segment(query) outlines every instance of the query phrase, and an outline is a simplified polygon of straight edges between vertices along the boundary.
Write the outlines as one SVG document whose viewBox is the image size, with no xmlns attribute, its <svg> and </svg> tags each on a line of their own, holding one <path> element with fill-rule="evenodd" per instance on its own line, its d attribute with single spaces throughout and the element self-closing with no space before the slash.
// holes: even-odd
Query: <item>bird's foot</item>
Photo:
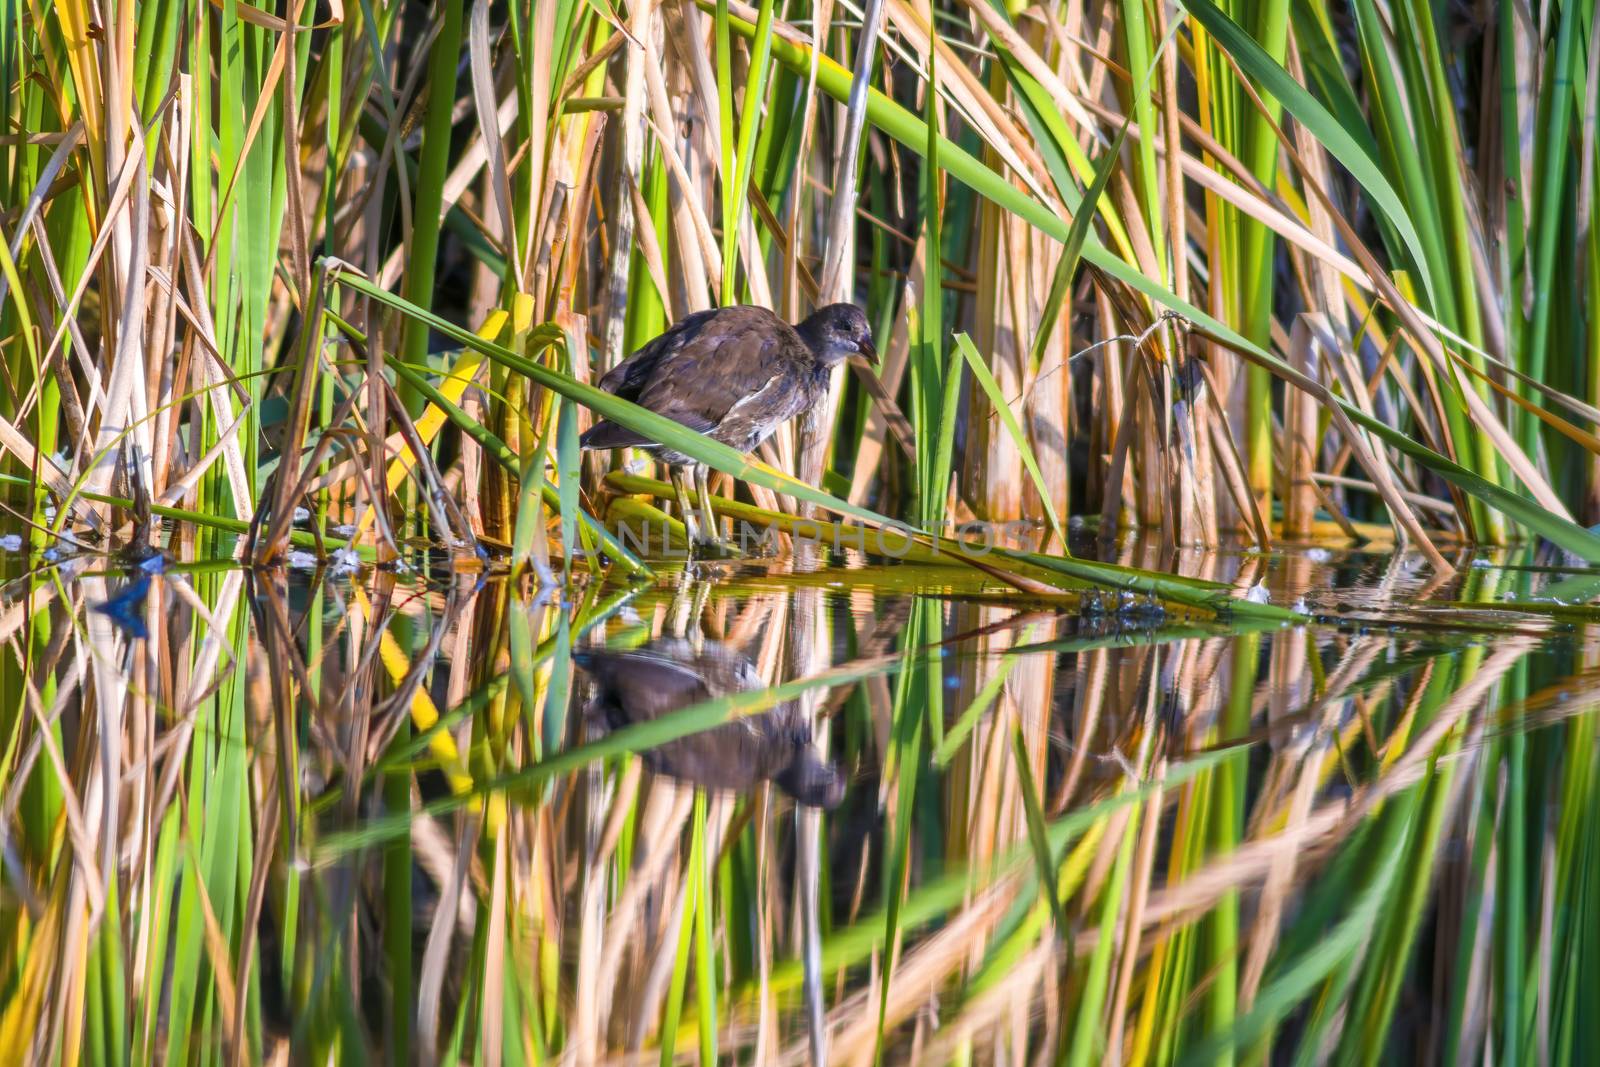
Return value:
<svg viewBox="0 0 1600 1067">
<path fill-rule="evenodd" d="M 716 536 L 700 536 L 690 542 L 690 554 L 692 559 L 701 560 L 725 560 L 742 558 L 743 554 L 733 545 Z"/>
<path fill-rule="evenodd" d="M 765 536 L 742 540 L 739 548 L 741 557 L 751 559 L 770 559 L 775 558 L 780 554 L 777 537 L 769 530 Z"/>
</svg>

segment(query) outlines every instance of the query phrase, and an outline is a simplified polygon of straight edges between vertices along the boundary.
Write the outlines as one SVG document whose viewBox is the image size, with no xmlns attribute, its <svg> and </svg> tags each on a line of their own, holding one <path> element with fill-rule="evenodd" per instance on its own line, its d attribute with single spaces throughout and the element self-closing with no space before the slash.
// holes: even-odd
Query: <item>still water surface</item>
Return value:
<svg viewBox="0 0 1600 1067">
<path fill-rule="evenodd" d="M 38 1054 L 100 1039 L 137 1061 L 734 1062 L 1121 1063 L 1523 1060 L 1572 1063 L 1600 1045 L 1598 1013 L 1582 1010 L 1600 970 L 1600 788 L 1594 773 L 1599 652 L 1582 602 L 1594 577 L 1532 554 L 1468 560 L 1445 582 L 1407 555 L 1317 549 L 1114 558 L 1222 582 L 1308 614 L 1309 624 L 1256 630 L 1119 594 L 1024 595 L 971 570 L 849 559 L 811 568 L 788 561 L 680 565 L 643 589 L 590 584 L 540 595 L 500 577 L 243 571 L 227 564 L 7 561 L 0 634 L 8 648 L 0 790 L 5 866 L 0 878 L 0 1040 Z"/>
</svg>

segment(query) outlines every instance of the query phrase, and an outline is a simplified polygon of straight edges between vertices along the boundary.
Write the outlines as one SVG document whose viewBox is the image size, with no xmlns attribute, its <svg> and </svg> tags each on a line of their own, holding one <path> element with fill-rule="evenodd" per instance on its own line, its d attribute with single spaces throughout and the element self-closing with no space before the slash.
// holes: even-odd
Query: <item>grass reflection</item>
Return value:
<svg viewBox="0 0 1600 1067">
<path fill-rule="evenodd" d="M 439 1062 L 728 1058 L 752 1063 L 904 1061 L 1233 1062 L 1534 1054 L 1569 1063 L 1597 1045 L 1581 982 L 1600 956 L 1596 912 L 1595 656 L 1581 630 L 1546 614 L 1480 610 L 1469 627 L 1437 626 L 1430 603 L 1499 604 L 1561 574 L 1476 568 L 1426 602 L 1408 597 L 1403 561 L 1208 558 L 1204 577 L 1311 598 L 1318 625 L 1291 628 L 1164 617 L 1142 601 L 1007 603 L 966 569 L 738 563 L 628 591 L 589 584 L 566 601 L 479 575 L 450 582 L 264 577 L 226 568 L 177 566 L 153 577 L 133 616 L 149 637 L 92 608 L 126 583 L 97 569 L 65 583 L 37 576 L 7 586 L 6 642 L 32 645 L 23 706 L 4 717 L 1 1044 L 8 1060 L 325 1062 L 330 1056 Z M 651 668 L 595 686 L 597 672 L 638 661 Z"/>
</svg>

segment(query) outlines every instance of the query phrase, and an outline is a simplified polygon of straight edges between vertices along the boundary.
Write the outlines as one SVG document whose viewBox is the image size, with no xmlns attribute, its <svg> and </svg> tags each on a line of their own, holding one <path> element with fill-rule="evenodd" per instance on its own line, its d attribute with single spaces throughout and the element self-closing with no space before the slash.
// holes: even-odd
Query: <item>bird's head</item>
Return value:
<svg viewBox="0 0 1600 1067">
<path fill-rule="evenodd" d="M 852 355 L 859 355 L 875 364 L 879 361 L 867 317 L 858 307 L 848 303 L 835 303 L 819 309 L 798 326 L 797 330 L 820 363 L 830 366 Z"/>
</svg>

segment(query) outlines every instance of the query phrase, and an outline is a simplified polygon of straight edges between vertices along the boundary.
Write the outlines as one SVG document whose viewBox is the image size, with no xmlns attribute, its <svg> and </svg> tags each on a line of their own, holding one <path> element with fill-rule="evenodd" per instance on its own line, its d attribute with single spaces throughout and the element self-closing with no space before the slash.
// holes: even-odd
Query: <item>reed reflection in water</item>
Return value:
<svg viewBox="0 0 1600 1067">
<path fill-rule="evenodd" d="M 1449 586 L 1427 587 L 1406 557 L 1311 556 L 1195 558 L 1191 570 L 1322 613 L 1316 626 L 1253 633 L 1128 597 L 1033 599 L 953 568 L 742 564 L 640 590 L 588 586 L 565 600 L 478 577 L 436 582 L 252 575 L 223 565 L 183 563 L 131 579 L 92 565 L 57 585 L 40 571 L 5 585 L 0 631 L 8 655 L 3 726 L 0 1052 L 5 1060 L 544 1062 L 723 1059 L 749 1063 L 1127 1061 L 1454 1060 L 1514 1046 L 1570 1063 L 1597 1046 L 1596 1020 L 1579 1008 L 1600 954 L 1594 648 L 1581 609 L 1505 610 L 1503 600 L 1590 579 L 1537 570 L 1467 569 Z"/>
</svg>

